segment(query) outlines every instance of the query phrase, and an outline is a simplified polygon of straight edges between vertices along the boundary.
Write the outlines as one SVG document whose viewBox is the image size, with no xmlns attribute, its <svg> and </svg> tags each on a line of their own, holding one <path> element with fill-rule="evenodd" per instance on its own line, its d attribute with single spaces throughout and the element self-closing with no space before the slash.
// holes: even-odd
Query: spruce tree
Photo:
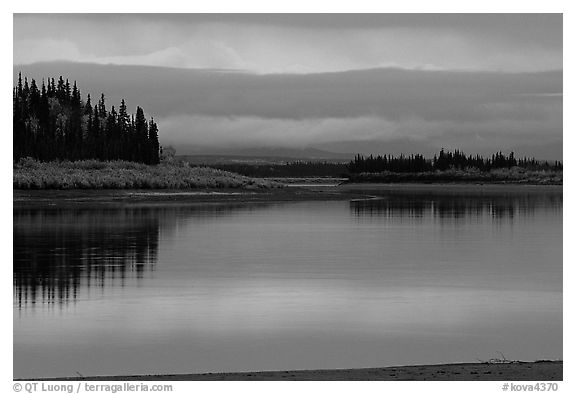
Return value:
<svg viewBox="0 0 576 394">
<path fill-rule="evenodd" d="M 158 131 L 155 123 L 148 124 L 142 108 L 138 107 L 135 116 L 128 113 L 125 101 L 122 100 L 118 114 L 113 106 L 109 113 L 106 108 L 104 95 L 102 94 L 98 104 L 93 106 L 90 95 L 83 101 L 76 80 L 71 84 L 60 75 L 57 84 L 54 78 L 47 79 L 47 84 L 43 79 L 40 89 L 34 79 L 29 80 L 19 73 L 17 82 L 13 89 L 13 153 L 16 160 L 28 156 L 41 160 L 77 160 L 91 158 L 103 160 L 120 159 L 151 163 L 158 163 Z M 149 139 L 149 127 L 153 130 L 154 138 Z"/>
<path fill-rule="evenodd" d="M 158 128 L 156 123 L 155 123 L 153 118 L 151 118 L 149 126 L 150 153 L 150 159 L 149 164 L 158 164 L 160 160 L 160 149 L 158 137 Z"/>
</svg>

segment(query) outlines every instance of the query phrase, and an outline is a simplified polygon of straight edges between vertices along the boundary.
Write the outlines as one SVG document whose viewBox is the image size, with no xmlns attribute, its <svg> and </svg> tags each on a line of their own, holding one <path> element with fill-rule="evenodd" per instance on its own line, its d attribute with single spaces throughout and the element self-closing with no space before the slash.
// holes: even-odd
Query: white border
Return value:
<svg viewBox="0 0 576 394">
<path fill-rule="evenodd" d="M 574 275 L 575 256 L 570 244 L 575 240 L 572 225 L 576 220 L 573 202 L 574 192 L 574 164 L 570 153 L 574 145 L 574 100 L 570 93 L 574 91 L 574 58 L 573 54 L 574 40 L 567 37 L 576 37 L 574 8 L 569 1 L 508 1 L 486 0 L 474 3 L 458 1 L 405 1 L 392 3 L 383 1 L 350 1 L 346 2 L 301 0 L 278 2 L 247 0 L 220 0 L 208 2 L 188 2 L 172 0 L 157 2 L 100 0 L 96 1 L 55 1 L 27 0 L 2 4 L 1 25 L 2 48 L 6 55 L 10 50 L 11 56 L 4 56 L 2 86 L 2 117 L 5 121 L 0 159 L 2 211 L 2 251 L 5 257 L 1 269 L 3 281 L 1 301 L 4 314 L 12 316 L 12 297 L 10 293 L 12 273 L 11 261 L 12 255 L 12 207 L 11 168 L 12 148 L 11 118 L 12 58 L 13 13 L 44 12 L 140 12 L 144 13 L 187 12 L 225 12 L 229 13 L 296 12 L 310 13 L 409 12 L 435 13 L 476 12 L 502 13 L 509 12 L 564 12 L 564 163 L 564 193 L 567 198 L 564 209 L 564 382 L 560 382 L 560 392 L 575 392 L 573 354 L 574 310 L 574 289 L 571 285 Z M 194 391 L 268 393 L 272 390 L 278 393 L 290 393 L 297 391 L 347 393 L 353 390 L 369 393 L 399 392 L 484 393 L 501 393 L 501 384 L 497 382 L 257 382 L 174 382 L 174 392 L 185 393 Z M 5 321 L 2 325 L 2 362 L 0 386 L 3 392 L 12 392 L 12 325 Z"/>
</svg>

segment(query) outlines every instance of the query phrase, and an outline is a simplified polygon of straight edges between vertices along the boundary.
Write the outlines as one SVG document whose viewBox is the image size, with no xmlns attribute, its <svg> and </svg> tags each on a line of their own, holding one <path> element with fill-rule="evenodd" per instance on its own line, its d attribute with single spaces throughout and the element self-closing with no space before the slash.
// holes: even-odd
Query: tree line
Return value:
<svg viewBox="0 0 576 394">
<path fill-rule="evenodd" d="M 296 161 L 283 164 L 241 164 L 243 163 L 209 165 L 210 167 L 237 173 L 245 176 L 256 177 L 342 177 L 347 176 L 347 164 L 323 161 Z"/>
<path fill-rule="evenodd" d="M 13 89 L 13 155 L 15 160 L 26 157 L 31 157 L 40 161 L 97 159 L 106 161 L 111 160 L 122 160 L 152 164 L 160 163 L 160 147 L 158 137 L 158 128 L 153 118 L 147 120 L 141 107 L 137 107 L 136 114 L 129 114 L 124 99 L 117 110 L 114 106 L 107 110 L 104 93 L 94 106 L 89 93 L 86 101 L 82 100 L 81 93 L 75 81 L 72 86 L 69 81 L 61 76 L 56 82 L 54 78 L 43 81 L 40 88 L 34 79 L 29 82 L 19 74 L 17 85 Z"/>
<path fill-rule="evenodd" d="M 422 173 L 455 169 L 462 170 L 474 168 L 482 172 L 488 172 L 493 169 L 519 167 L 529 170 L 550 170 L 557 171 L 562 170 L 562 163 L 558 161 L 552 162 L 535 160 L 535 158 L 515 158 L 513 151 L 507 155 L 498 152 L 488 157 L 484 157 L 480 155 L 466 155 L 460 150 L 448 152 L 442 150 L 430 160 L 419 154 L 393 156 L 389 155 L 365 156 L 358 154 L 353 160 L 348 163 L 321 161 L 295 161 L 286 163 L 262 164 L 242 163 L 206 164 L 210 167 L 233 172 L 253 177 L 346 177 L 351 174 L 388 172 L 397 173 Z"/>
<path fill-rule="evenodd" d="M 432 159 L 427 159 L 419 154 L 394 156 L 390 155 L 366 156 L 358 154 L 348 165 L 349 173 L 372 173 L 385 172 L 408 173 L 442 171 L 453 169 L 463 170 L 473 168 L 483 172 L 487 172 L 494 169 L 518 167 L 531 170 L 562 170 L 562 164 L 559 160 L 554 162 L 542 161 L 525 157 L 518 160 L 511 151 L 507 156 L 500 152 L 494 153 L 489 157 L 466 155 L 458 149 L 448 153 L 443 149 Z"/>
</svg>

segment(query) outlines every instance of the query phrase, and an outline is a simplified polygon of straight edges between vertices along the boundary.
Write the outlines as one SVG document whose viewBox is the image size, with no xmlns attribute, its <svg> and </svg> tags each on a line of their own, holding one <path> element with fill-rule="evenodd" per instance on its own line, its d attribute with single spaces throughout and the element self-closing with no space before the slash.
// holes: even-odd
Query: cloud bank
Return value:
<svg viewBox="0 0 576 394">
<path fill-rule="evenodd" d="M 453 69 L 506 71 L 541 71 L 562 68 L 562 14 L 359 14 L 341 15 L 327 14 L 305 15 L 212 15 L 134 14 L 130 15 L 102 14 L 16 14 L 14 18 L 14 64 L 23 64 L 59 60 L 108 64 L 142 65 L 190 68 L 214 68 L 239 69 L 261 73 L 312 73 L 392 66 L 421 69 Z"/>
</svg>

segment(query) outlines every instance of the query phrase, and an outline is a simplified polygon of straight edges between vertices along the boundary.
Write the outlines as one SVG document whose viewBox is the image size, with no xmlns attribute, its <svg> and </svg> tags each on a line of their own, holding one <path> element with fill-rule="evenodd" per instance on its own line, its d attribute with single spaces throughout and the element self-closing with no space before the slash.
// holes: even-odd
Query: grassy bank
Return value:
<svg viewBox="0 0 576 394">
<path fill-rule="evenodd" d="M 499 183 L 522 184 L 535 184 L 562 185 L 563 181 L 563 175 L 562 171 L 543 170 L 529 170 L 518 167 L 514 167 L 509 169 L 497 169 L 486 172 L 482 172 L 476 169 L 460 170 L 450 169 L 452 170 L 429 172 L 407 173 L 384 172 L 376 173 L 361 173 L 351 175 L 349 182 L 355 182 L 360 183 L 367 182 L 390 183 Z"/>
<path fill-rule="evenodd" d="M 255 179 L 221 170 L 203 167 L 192 167 L 185 163 L 162 164 L 155 166 L 123 161 L 116 161 L 104 162 L 93 160 L 70 162 L 40 162 L 30 159 L 23 159 L 13 165 L 13 188 L 26 190 L 33 189 L 206 189 L 210 188 L 247 189 L 256 189 L 280 187 L 277 183 L 261 179 Z"/>
</svg>

